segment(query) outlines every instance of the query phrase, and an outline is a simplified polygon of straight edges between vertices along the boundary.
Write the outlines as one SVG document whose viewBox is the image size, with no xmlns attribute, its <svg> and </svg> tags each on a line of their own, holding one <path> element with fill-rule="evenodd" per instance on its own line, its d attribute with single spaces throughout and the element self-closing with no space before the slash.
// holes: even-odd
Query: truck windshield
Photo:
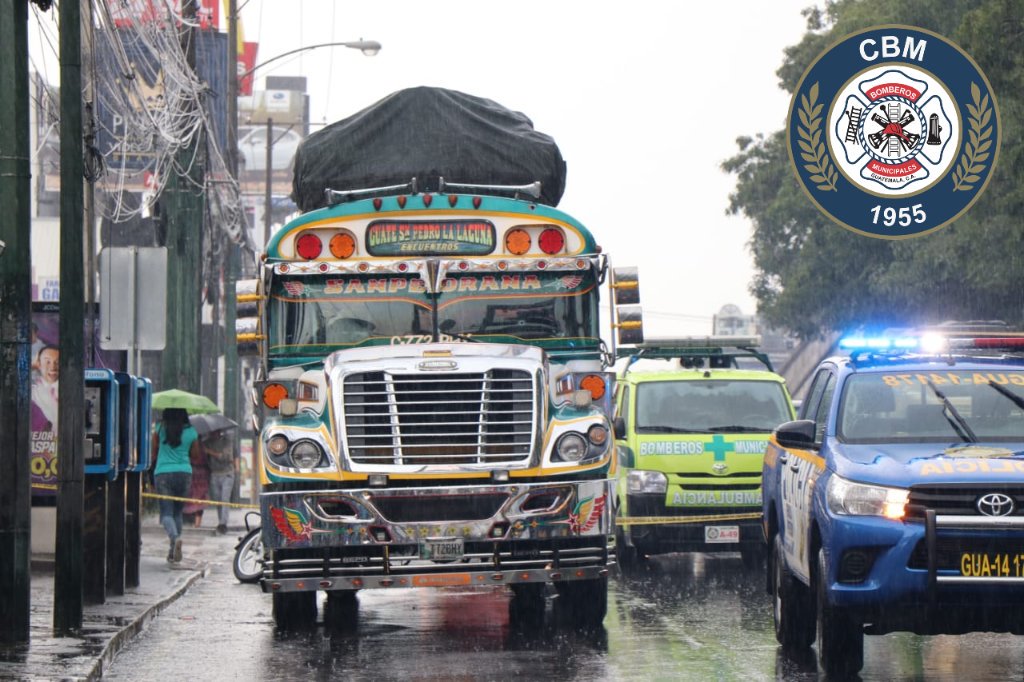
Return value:
<svg viewBox="0 0 1024 682">
<path fill-rule="evenodd" d="M 841 439 L 848 443 L 922 442 L 1024 441 L 1024 372 L 989 372 L 956 370 L 937 372 L 864 373 L 850 377 L 844 385 L 839 414 L 838 432 Z"/>
<path fill-rule="evenodd" d="M 636 415 L 636 432 L 641 433 L 710 433 L 733 432 L 770 432 L 778 425 L 791 419 L 787 400 L 781 385 L 774 381 L 739 380 L 721 381 L 686 380 L 682 381 L 656 381 L 639 383 L 637 390 Z"/>
<path fill-rule="evenodd" d="M 551 272 L 449 274 L 435 296 L 427 293 L 419 275 L 330 275 L 278 277 L 271 283 L 268 309 L 270 352 L 277 355 L 301 355 L 320 354 L 354 346 L 439 341 L 526 342 L 552 348 L 597 348 L 599 343 L 597 286 L 592 272 Z"/>
</svg>

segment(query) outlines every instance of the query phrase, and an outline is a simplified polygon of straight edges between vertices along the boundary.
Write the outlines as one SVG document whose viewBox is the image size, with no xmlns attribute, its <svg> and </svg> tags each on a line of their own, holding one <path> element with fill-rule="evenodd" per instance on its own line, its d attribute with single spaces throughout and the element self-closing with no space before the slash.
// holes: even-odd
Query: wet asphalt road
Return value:
<svg viewBox="0 0 1024 682">
<path fill-rule="evenodd" d="M 615 576 L 610 583 L 609 610 L 603 629 L 581 633 L 550 597 L 542 621 L 509 621 L 509 594 L 501 587 L 481 591 L 431 590 L 363 591 L 357 617 L 339 626 L 286 635 L 274 631 L 270 598 L 253 585 L 239 584 L 233 577 L 229 560 L 234 538 L 219 538 L 225 556 L 213 560 L 209 574 L 150 624 L 146 631 L 119 654 L 103 679 L 130 680 L 186 677 L 195 680 L 782 680 L 818 680 L 814 659 L 795 661 L 781 655 L 772 634 L 771 609 L 762 571 L 745 569 L 737 555 L 675 555 L 653 559 L 648 569 L 630 578 Z M 1003 680 L 1024 678 L 1024 637 L 980 633 L 958 637 L 926 637 L 898 634 L 866 638 L 864 680 Z"/>
</svg>

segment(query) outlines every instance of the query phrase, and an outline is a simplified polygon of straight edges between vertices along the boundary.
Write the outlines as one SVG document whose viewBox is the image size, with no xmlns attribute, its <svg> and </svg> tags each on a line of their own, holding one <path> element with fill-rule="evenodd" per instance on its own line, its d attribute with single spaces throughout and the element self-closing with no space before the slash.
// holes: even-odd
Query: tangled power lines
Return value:
<svg viewBox="0 0 1024 682">
<path fill-rule="evenodd" d="M 186 19 L 173 0 L 137 0 L 122 3 L 92 2 L 92 29 L 83 31 L 83 51 L 93 57 L 86 60 L 85 129 L 84 145 L 86 180 L 94 183 L 107 199 L 96 203 L 101 216 L 115 222 L 125 222 L 149 213 L 153 199 L 159 197 L 173 176 L 181 187 L 190 188 L 205 198 L 204 241 L 217 242 L 210 232 L 220 228 L 231 241 L 250 247 L 239 186 L 229 171 L 225 157 L 227 116 L 222 114 L 227 92 L 217 92 L 189 65 L 186 50 L 201 47 L 203 34 L 212 35 L 204 18 Z M 56 11 L 51 14 L 34 5 L 41 43 L 56 56 L 59 30 Z M 59 129 L 56 101 L 43 102 L 39 110 L 47 112 L 41 145 Z M 52 89 L 41 89 L 39 97 L 57 99 Z M 182 36 L 196 41 L 194 45 L 182 45 Z"/>
</svg>

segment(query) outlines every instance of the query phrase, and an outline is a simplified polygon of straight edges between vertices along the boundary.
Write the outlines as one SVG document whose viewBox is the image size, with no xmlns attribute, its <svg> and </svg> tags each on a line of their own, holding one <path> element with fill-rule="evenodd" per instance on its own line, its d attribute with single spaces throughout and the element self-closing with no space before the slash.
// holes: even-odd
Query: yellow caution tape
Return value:
<svg viewBox="0 0 1024 682">
<path fill-rule="evenodd" d="M 153 493 L 147 493 L 143 492 L 141 497 L 152 499 L 159 499 L 176 501 L 213 506 L 224 506 L 232 508 L 253 509 L 258 509 L 259 505 L 216 501 L 205 499 L 197 499 L 164 495 Z"/>
<path fill-rule="evenodd" d="M 699 523 L 750 520 L 760 520 L 764 515 L 760 512 L 749 512 L 744 513 L 686 516 L 618 517 L 615 525 L 624 526 L 690 524 Z M 162 495 L 154 493 L 142 493 L 143 497 L 153 499 L 161 499 L 214 506 L 225 506 L 235 508 L 258 509 L 260 505 L 235 503 Z M 56 490 L 57 485 L 39 484 L 32 484 L 33 488 Z"/>
<path fill-rule="evenodd" d="M 746 513 L 721 514 L 694 516 L 660 517 L 620 517 L 616 519 L 616 524 L 620 526 L 688 524 L 699 523 L 732 521 L 749 520 L 760 520 L 764 515 L 760 512 L 748 512 Z"/>
<path fill-rule="evenodd" d="M 224 506 L 233 508 L 254 509 L 258 509 L 259 505 L 250 504 L 234 503 L 201 499 L 167 496 L 154 493 L 143 492 L 141 497 L 153 499 L 163 499 L 214 506 Z M 50 490 L 57 490 L 59 486 L 52 484 L 34 483 L 30 486 L 35 489 Z"/>
</svg>

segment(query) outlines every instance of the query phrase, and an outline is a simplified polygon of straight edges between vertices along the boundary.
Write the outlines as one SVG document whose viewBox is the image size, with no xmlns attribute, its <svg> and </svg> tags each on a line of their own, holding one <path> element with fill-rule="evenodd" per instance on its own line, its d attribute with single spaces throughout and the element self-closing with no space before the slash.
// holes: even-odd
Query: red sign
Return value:
<svg viewBox="0 0 1024 682">
<path fill-rule="evenodd" d="M 237 72 L 239 76 L 238 89 L 238 95 L 251 96 L 253 91 L 253 86 L 254 76 L 250 71 L 255 68 L 258 49 L 258 43 L 254 42 L 244 42 L 244 48 L 242 52 L 238 54 Z"/>
</svg>

